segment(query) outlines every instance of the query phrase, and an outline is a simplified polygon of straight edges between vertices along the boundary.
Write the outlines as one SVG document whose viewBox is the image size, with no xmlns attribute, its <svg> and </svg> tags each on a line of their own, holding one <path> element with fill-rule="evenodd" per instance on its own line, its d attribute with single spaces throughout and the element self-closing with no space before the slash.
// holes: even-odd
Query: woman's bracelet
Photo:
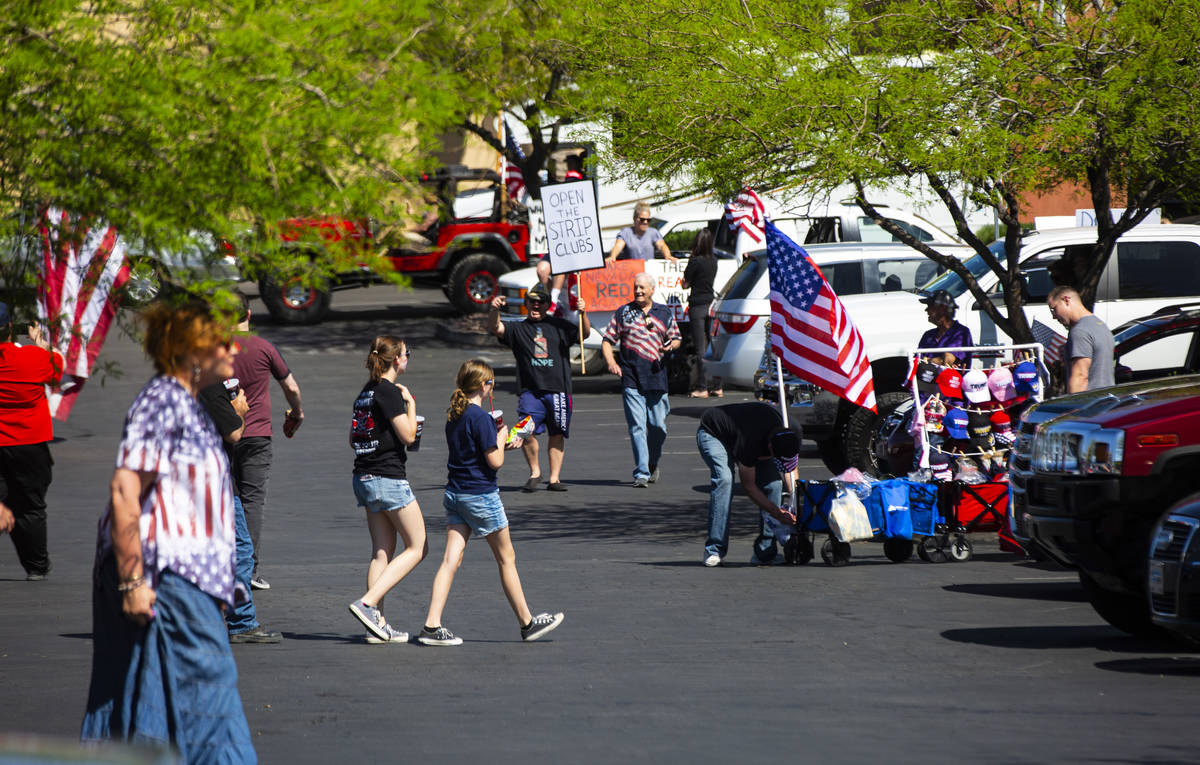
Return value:
<svg viewBox="0 0 1200 765">
<path fill-rule="evenodd" d="M 117 587 L 117 591 L 121 593 L 127 593 L 137 589 L 145 584 L 145 579 L 144 575 L 141 575 L 132 579 L 121 581 Z"/>
</svg>

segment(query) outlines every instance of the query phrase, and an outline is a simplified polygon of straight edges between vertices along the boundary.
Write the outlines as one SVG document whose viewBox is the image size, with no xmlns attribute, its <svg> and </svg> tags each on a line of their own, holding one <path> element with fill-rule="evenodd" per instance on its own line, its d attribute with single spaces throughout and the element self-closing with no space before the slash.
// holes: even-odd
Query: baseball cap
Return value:
<svg viewBox="0 0 1200 765">
<path fill-rule="evenodd" d="M 931 394 L 938 392 L 937 378 L 941 370 L 941 368 L 931 363 L 922 361 L 918 363 L 915 373 L 918 391 L 922 393 Z"/>
<path fill-rule="evenodd" d="M 968 429 L 969 435 L 973 438 L 987 435 L 991 433 L 992 428 L 992 424 L 989 413 L 985 411 L 970 411 L 968 414 Z"/>
<path fill-rule="evenodd" d="M 798 456 L 800 439 L 796 432 L 789 428 L 781 428 L 772 433 L 770 440 L 770 445 L 773 456 L 786 462 Z"/>
<path fill-rule="evenodd" d="M 946 368 L 941 371 L 937 378 L 937 385 L 942 394 L 948 398 L 953 399 L 962 399 L 962 375 L 957 370 L 950 368 Z"/>
<path fill-rule="evenodd" d="M 929 456 L 930 467 L 934 480 L 939 480 L 948 481 L 953 478 L 953 474 L 950 463 L 950 456 L 944 452 L 931 449 Z"/>
<path fill-rule="evenodd" d="M 960 408 L 956 407 L 949 410 L 943 419 L 943 424 L 949 436 L 954 439 L 966 439 L 968 435 L 969 417 L 967 412 Z"/>
<path fill-rule="evenodd" d="M 954 299 L 946 289 L 939 289 L 925 297 L 921 298 L 920 302 L 927 305 L 940 305 L 946 307 L 956 307 L 957 305 Z"/>
<path fill-rule="evenodd" d="M 961 384 L 963 392 L 967 400 L 973 403 L 982 403 L 990 400 L 991 395 L 988 386 L 987 374 L 981 369 L 973 369 L 963 375 Z"/>
<path fill-rule="evenodd" d="M 539 301 L 546 304 L 550 303 L 550 295 L 548 290 L 544 285 L 539 282 L 532 287 L 526 292 L 525 297 L 526 302 L 533 301 Z"/>
<path fill-rule="evenodd" d="M 10 323 L 11 317 L 7 303 L 0 301 L 0 327 Z"/>
<path fill-rule="evenodd" d="M 990 418 L 993 434 L 998 442 L 1004 445 L 1011 445 L 1015 440 L 1011 419 L 1008 413 L 1003 410 L 997 410 L 991 414 Z"/>
<path fill-rule="evenodd" d="M 1040 382 L 1036 366 L 1030 361 L 1023 361 L 1016 366 L 1013 371 L 1014 388 L 1017 393 L 1037 394 L 1040 389 Z"/>
<path fill-rule="evenodd" d="M 988 387 L 992 395 L 997 401 L 1004 402 L 1009 401 L 1016 397 L 1016 391 L 1014 387 L 1012 372 L 1006 367 L 1001 366 L 992 371 L 988 378 Z"/>
</svg>

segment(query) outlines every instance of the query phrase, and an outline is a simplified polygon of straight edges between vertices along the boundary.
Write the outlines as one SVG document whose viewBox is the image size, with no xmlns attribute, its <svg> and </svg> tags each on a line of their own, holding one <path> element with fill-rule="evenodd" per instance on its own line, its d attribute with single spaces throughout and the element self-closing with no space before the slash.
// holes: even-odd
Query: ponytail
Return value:
<svg viewBox="0 0 1200 765">
<path fill-rule="evenodd" d="M 462 364 L 456 376 L 456 390 L 451 394 L 450 405 L 447 411 L 447 421 L 454 422 L 460 418 L 470 403 L 470 397 L 480 392 L 487 381 L 494 379 L 494 372 L 492 367 L 484 361 L 477 359 L 471 359 Z"/>
<path fill-rule="evenodd" d="M 371 381 L 378 382 L 399 356 L 405 345 L 404 341 L 399 337 L 387 335 L 376 336 L 373 342 L 371 348 L 364 365 L 369 373 Z"/>
</svg>

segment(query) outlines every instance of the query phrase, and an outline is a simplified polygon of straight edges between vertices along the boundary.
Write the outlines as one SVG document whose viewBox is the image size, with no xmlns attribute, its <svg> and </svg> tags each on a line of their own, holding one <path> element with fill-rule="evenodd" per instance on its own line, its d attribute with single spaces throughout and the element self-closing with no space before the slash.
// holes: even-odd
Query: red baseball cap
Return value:
<svg viewBox="0 0 1200 765">
<path fill-rule="evenodd" d="M 937 376 L 937 384 L 939 389 L 944 396 L 950 399 L 962 399 L 962 374 L 953 368 L 946 368 Z"/>
</svg>

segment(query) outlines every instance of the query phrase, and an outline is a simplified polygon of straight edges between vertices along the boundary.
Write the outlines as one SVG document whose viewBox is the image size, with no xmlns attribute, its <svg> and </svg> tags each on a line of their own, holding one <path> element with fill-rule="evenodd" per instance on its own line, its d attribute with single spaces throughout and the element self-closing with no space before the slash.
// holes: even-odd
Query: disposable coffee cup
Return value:
<svg viewBox="0 0 1200 765">
<path fill-rule="evenodd" d="M 417 451 L 419 448 L 425 417 L 418 415 L 416 417 L 416 433 L 413 441 L 407 448 L 408 451 Z"/>
<path fill-rule="evenodd" d="M 224 381 L 224 385 L 231 400 L 235 400 L 238 394 L 238 390 L 240 383 L 240 379 L 236 378 L 229 378 Z"/>
<path fill-rule="evenodd" d="M 503 427 L 503 410 L 499 410 L 494 410 L 490 413 L 494 420 L 498 431 Z"/>
</svg>

